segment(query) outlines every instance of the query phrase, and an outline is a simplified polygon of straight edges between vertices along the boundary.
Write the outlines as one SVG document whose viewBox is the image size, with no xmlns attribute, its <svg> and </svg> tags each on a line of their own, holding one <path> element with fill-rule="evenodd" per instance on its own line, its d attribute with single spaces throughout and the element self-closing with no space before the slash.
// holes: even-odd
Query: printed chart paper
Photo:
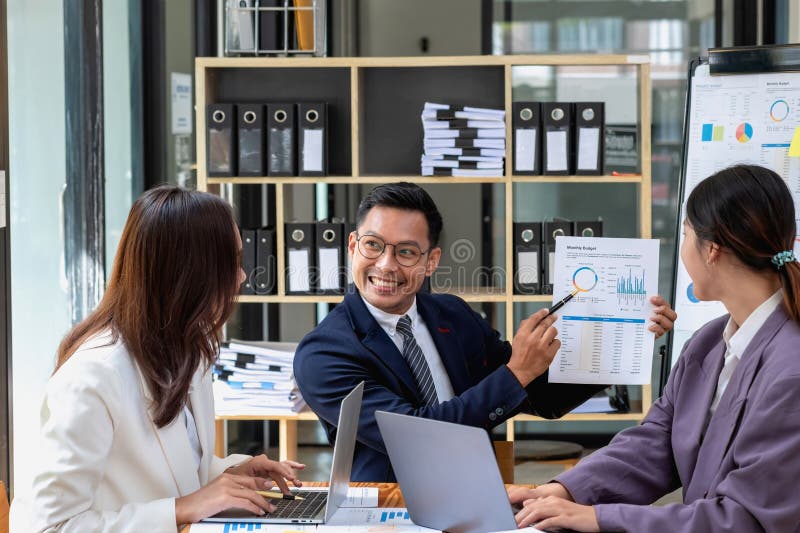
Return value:
<svg viewBox="0 0 800 533">
<path fill-rule="evenodd" d="M 554 303 L 574 292 L 575 296 L 559 310 L 556 325 L 562 345 L 549 369 L 549 381 L 556 383 L 620 384 L 650 384 L 654 336 L 648 329 L 652 307 L 649 297 L 657 294 L 659 245 L 655 239 L 556 237 Z"/>
</svg>

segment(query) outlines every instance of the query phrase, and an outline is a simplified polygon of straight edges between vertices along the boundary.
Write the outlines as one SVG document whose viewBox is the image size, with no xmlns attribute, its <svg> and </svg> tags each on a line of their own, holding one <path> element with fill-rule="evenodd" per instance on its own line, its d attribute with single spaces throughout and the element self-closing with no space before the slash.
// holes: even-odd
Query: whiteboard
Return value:
<svg viewBox="0 0 800 533">
<path fill-rule="evenodd" d="M 795 202 L 796 212 L 800 212 L 800 157 L 789 157 L 789 147 L 796 130 L 800 129 L 800 73 L 782 73 L 710 75 L 708 64 L 701 64 L 696 67 L 690 81 L 689 102 L 685 133 L 686 147 L 678 227 L 684 221 L 686 199 L 699 182 L 719 170 L 735 164 L 756 164 L 772 169 L 786 180 Z M 710 320 L 726 313 L 724 306 L 719 302 L 701 302 L 694 297 L 690 279 L 677 252 L 673 304 L 678 315 L 671 343 L 671 362 L 674 366 L 686 341 L 697 329 Z M 795 252 L 800 254 L 800 240 L 795 237 Z M 678 230 L 678 252 L 683 241 L 682 232 Z"/>
</svg>

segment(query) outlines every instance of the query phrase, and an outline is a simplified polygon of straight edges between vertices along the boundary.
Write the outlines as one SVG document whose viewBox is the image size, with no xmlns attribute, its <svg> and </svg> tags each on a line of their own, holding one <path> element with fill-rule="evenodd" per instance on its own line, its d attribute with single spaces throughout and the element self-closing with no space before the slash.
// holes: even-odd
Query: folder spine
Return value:
<svg viewBox="0 0 800 533">
<path fill-rule="evenodd" d="M 541 102 L 512 102 L 512 135 L 513 151 L 512 155 L 514 174 L 519 175 L 540 175 L 542 171 L 541 147 L 542 143 L 541 126 Z"/>
<path fill-rule="evenodd" d="M 299 103 L 297 108 L 298 114 L 298 138 L 299 176 L 324 176 L 328 174 L 328 106 L 324 101 L 317 103 Z"/>
<path fill-rule="evenodd" d="M 267 116 L 268 175 L 277 177 L 284 176 L 296 176 L 296 114 L 295 103 L 269 103 L 267 107 Z"/>
<path fill-rule="evenodd" d="M 303 295 L 311 295 L 316 293 L 315 260 L 316 256 L 314 223 L 285 223 L 286 258 L 286 294 Z"/>
<path fill-rule="evenodd" d="M 514 238 L 514 294 L 540 294 L 541 290 L 542 270 L 541 258 L 542 234 L 542 224 L 538 222 L 514 222 L 513 226 Z"/>
<path fill-rule="evenodd" d="M 216 103 L 207 105 L 207 128 L 206 132 L 207 154 L 207 159 L 206 163 L 208 176 L 215 177 L 230 177 L 236 175 L 236 137 L 235 133 L 236 123 L 236 110 L 233 104 Z"/>
<path fill-rule="evenodd" d="M 242 268 L 245 273 L 245 279 L 240 288 L 240 293 L 244 295 L 251 295 L 256 294 L 254 282 L 256 270 L 256 234 L 255 230 L 245 229 L 240 229 L 242 244 Z"/>
<path fill-rule="evenodd" d="M 541 107 L 543 128 L 542 151 L 542 173 L 546 175 L 571 175 L 573 171 L 573 140 L 574 136 L 572 132 L 572 104 L 563 102 L 544 102 Z"/>
<path fill-rule="evenodd" d="M 264 106 L 260 104 L 237 104 L 238 125 L 238 175 L 246 178 L 266 175 L 264 162 L 265 140 L 263 116 L 264 112 Z"/>
<path fill-rule="evenodd" d="M 604 102 L 580 102 L 574 104 L 573 116 L 574 124 L 573 130 L 574 134 L 575 158 L 574 166 L 576 175 L 599 175 L 603 174 L 605 143 L 605 127 Z"/>
<path fill-rule="evenodd" d="M 317 294 L 336 295 L 344 293 L 346 279 L 343 253 L 345 224 L 340 222 L 318 221 L 316 225 L 316 246 L 318 277 Z"/>
<path fill-rule="evenodd" d="M 541 256 L 543 276 L 542 281 L 542 294 L 553 294 L 555 254 L 556 238 L 560 236 L 572 236 L 572 222 L 567 220 L 554 220 L 552 221 L 543 223 L 542 248 L 542 252 Z"/>
<path fill-rule="evenodd" d="M 256 243 L 256 268 L 253 285 L 256 294 L 262 295 L 277 294 L 277 266 L 276 243 L 276 233 L 274 227 L 265 227 L 257 230 L 255 235 Z"/>
</svg>

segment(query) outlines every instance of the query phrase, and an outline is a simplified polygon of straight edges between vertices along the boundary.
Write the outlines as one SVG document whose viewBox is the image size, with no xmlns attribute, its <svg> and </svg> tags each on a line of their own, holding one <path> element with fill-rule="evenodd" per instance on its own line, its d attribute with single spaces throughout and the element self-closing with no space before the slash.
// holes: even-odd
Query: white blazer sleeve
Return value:
<svg viewBox="0 0 800 533">
<path fill-rule="evenodd" d="M 41 410 L 42 437 L 43 445 L 38 474 L 34 479 L 31 504 L 33 532 L 170 532 L 176 532 L 174 497 L 145 502 L 125 504 L 115 512 L 93 510 L 93 503 L 99 482 L 106 475 L 107 459 L 112 445 L 114 432 L 114 413 L 120 413 L 120 393 L 123 389 L 119 375 L 92 361 L 75 365 L 65 365 L 52 377 L 47 386 Z"/>
<path fill-rule="evenodd" d="M 209 482 L 223 473 L 226 469 L 244 462 L 252 457 L 248 455 L 238 454 L 230 454 L 225 459 L 213 456 L 210 471 Z"/>
</svg>

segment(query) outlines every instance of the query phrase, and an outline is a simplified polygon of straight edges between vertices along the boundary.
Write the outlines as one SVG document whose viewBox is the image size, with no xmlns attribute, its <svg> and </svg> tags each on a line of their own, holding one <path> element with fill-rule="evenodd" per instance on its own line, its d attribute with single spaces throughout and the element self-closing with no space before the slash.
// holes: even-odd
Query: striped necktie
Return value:
<svg viewBox="0 0 800 533">
<path fill-rule="evenodd" d="M 438 399 L 430 369 L 423 353 L 413 336 L 410 317 L 405 315 L 399 319 L 396 329 L 404 338 L 402 355 L 410 366 L 425 405 L 434 405 L 438 403 Z"/>
</svg>

